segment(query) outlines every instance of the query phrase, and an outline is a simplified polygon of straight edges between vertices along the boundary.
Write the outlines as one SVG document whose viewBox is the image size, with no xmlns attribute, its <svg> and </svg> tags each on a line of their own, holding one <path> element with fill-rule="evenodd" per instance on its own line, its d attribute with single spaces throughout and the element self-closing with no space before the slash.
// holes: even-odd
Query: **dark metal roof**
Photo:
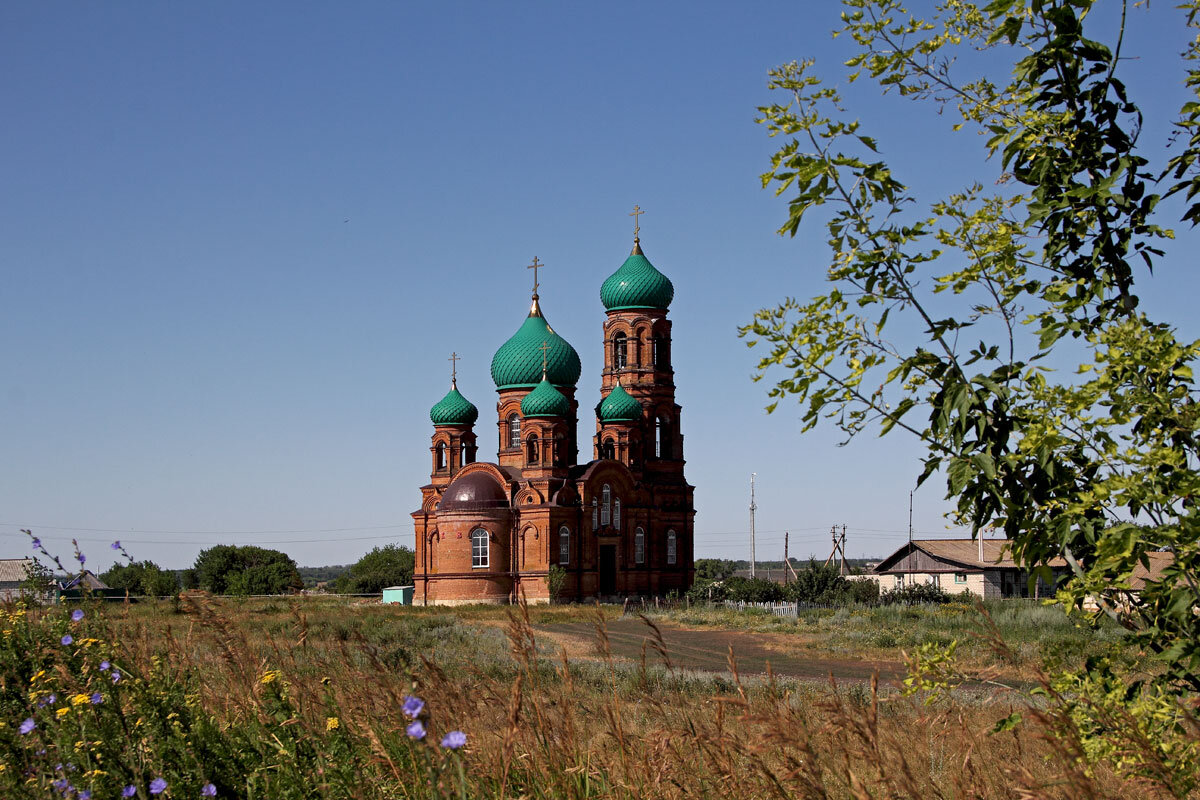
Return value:
<svg viewBox="0 0 1200 800">
<path fill-rule="evenodd" d="M 482 471 L 476 471 L 459 476 L 447 488 L 439 507 L 439 511 L 461 511 L 508 507 L 509 503 L 508 491 L 491 475 Z"/>
</svg>

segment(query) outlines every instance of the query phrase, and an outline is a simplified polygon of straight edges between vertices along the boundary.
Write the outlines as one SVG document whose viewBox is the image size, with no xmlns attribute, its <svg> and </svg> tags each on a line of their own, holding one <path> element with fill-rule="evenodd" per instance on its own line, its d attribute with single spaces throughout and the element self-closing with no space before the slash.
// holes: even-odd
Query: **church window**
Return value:
<svg viewBox="0 0 1200 800">
<path fill-rule="evenodd" d="M 487 568 L 489 565 L 489 535 L 487 531 L 483 529 L 475 529 L 471 534 L 472 558 L 472 568 Z"/>
<path fill-rule="evenodd" d="M 559 528 L 559 565 L 565 565 L 569 564 L 570 558 L 570 530 L 566 525 Z"/>
<path fill-rule="evenodd" d="M 667 565 L 676 565 L 677 561 L 677 536 L 675 531 L 669 530 L 667 533 Z"/>
<path fill-rule="evenodd" d="M 615 449 L 613 441 L 611 439 L 607 439 L 602 443 L 601 450 L 601 459 L 615 459 Z"/>
<path fill-rule="evenodd" d="M 624 369 L 627 365 L 627 336 L 623 333 L 618 333 L 613 338 L 613 367 L 616 369 Z"/>
<path fill-rule="evenodd" d="M 511 413 L 507 419 L 509 437 L 508 448 L 519 448 L 521 443 L 520 418 L 516 413 Z"/>
<path fill-rule="evenodd" d="M 612 497 L 611 489 L 609 485 L 605 484 L 602 489 L 602 499 L 600 511 L 600 524 L 606 526 L 610 524 L 611 519 Z"/>
<path fill-rule="evenodd" d="M 556 465 L 561 466 L 566 463 L 566 448 L 565 437 L 561 434 L 556 434 L 554 438 L 554 449 L 553 460 Z"/>
<path fill-rule="evenodd" d="M 613 522 L 613 526 L 620 529 L 621 521 L 621 503 L 619 498 L 615 498 L 614 501 Z"/>
<path fill-rule="evenodd" d="M 598 519 L 598 499 L 593 496 L 592 503 L 592 529 L 594 530 L 598 528 L 599 524 Z"/>
<path fill-rule="evenodd" d="M 538 441 L 536 435 L 531 434 L 528 439 L 527 444 L 527 463 L 533 465 L 538 463 Z"/>
<path fill-rule="evenodd" d="M 668 339 L 664 336 L 659 335 L 654 337 L 652 345 L 653 349 L 653 357 L 655 366 L 664 369 L 668 368 L 670 360 Z"/>
<path fill-rule="evenodd" d="M 444 443 L 439 442 L 436 447 L 436 469 L 440 471 L 446 469 L 446 447 Z"/>
<path fill-rule="evenodd" d="M 645 534 L 643 529 L 639 527 L 636 530 L 634 540 L 634 556 L 635 564 L 642 565 L 645 563 Z"/>
<path fill-rule="evenodd" d="M 469 464 L 474 462 L 474 448 L 471 446 L 464 443 L 462 446 L 462 461 L 463 465 Z"/>
</svg>

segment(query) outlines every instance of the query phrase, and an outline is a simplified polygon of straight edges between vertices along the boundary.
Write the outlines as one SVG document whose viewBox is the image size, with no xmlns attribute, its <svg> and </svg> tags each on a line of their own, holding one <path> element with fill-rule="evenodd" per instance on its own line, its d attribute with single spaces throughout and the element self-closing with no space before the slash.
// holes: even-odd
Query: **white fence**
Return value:
<svg viewBox="0 0 1200 800">
<path fill-rule="evenodd" d="M 723 601 L 724 608 L 739 611 L 745 611 L 749 609 L 759 609 L 767 611 L 776 616 L 783 617 L 798 617 L 801 608 L 817 607 L 811 604 L 796 602 L 756 602 L 734 601 Z"/>
</svg>

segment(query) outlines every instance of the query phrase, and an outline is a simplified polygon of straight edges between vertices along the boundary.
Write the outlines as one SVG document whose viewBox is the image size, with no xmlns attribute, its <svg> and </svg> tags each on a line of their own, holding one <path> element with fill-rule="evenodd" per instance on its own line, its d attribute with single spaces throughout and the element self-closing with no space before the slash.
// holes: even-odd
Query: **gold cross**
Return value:
<svg viewBox="0 0 1200 800">
<path fill-rule="evenodd" d="M 638 241 L 640 229 L 638 216 L 645 213 L 645 212 L 641 210 L 639 206 L 635 204 L 633 212 L 628 215 L 635 217 L 635 241 Z"/>
<path fill-rule="evenodd" d="M 546 265 L 539 262 L 537 257 L 535 256 L 531 265 L 527 266 L 527 269 L 534 269 L 534 278 L 533 293 L 535 297 L 537 297 L 539 284 L 538 277 L 538 269 L 542 268 Z"/>
<path fill-rule="evenodd" d="M 550 348 L 549 347 L 548 343 L 544 340 L 542 344 L 538 349 L 542 350 L 543 356 L 543 378 L 545 378 L 547 371 L 547 353 Z"/>
<path fill-rule="evenodd" d="M 452 386 L 456 384 L 456 363 L 461 357 L 457 356 L 457 352 L 452 352 L 451 356 L 448 360 L 452 361 Z"/>
</svg>

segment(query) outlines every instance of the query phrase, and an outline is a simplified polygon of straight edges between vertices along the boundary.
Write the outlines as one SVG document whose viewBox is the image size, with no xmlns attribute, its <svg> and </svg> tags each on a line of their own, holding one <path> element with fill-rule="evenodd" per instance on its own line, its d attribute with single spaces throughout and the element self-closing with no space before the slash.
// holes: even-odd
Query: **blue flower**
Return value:
<svg viewBox="0 0 1200 800">
<path fill-rule="evenodd" d="M 26 735 L 36 728 L 36 723 L 32 718 L 28 718 L 23 721 L 19 727 L 19 734 Z"/>
<path fill-rule="evenodd" d="M 78 795 L 78 800 L 91 800 L 92 794 L 91 790 L 82 790 Z"/>
<path fill-rule="evenodd" d="M 90 697 L 90 702 L 94 705 L 98 705 L 103 702 L 103 698 L 100 692 L 94 692 Z"/>
<path fill-rule="evenodd" d="M 415 720 L 406 727 L 406 732 L 409 737 L 417 740 L 425 738 L 426 733 L 425 728 L 420 720 Z"/>
<path fill-rule="evenodd" d="M 32 548 L 36 550 L 41 548 L 41 542 L 39 538 L 35 537 L 31 540 Z"/>
<path fill-rule="evenodd" d="M 67 646 L 71 645 L 74 641 L 73 636 L 69 634 L 64 635 L 60 641 L 63 646 Z"/>
<path fill-rule="evenodd" d="M 411 719 L 415 719 L 420 714 L 424 707 L 424 702 L 415 696 L 406 696 L 403 702 L 402 707 L 403 713 Z"/>
<path fill-rule="evenodd" d="M 84 617 L 84 613 L 82 609 L 74 609 L 71 615 L 71 619 L 75 622 L 81 621 Z"/>
<path fill-rule="evenodd" d="M 86 562 L 86 556 L 82 553 L 78 553 L 77 558 L 78 562 L 82 565 Z"/>
<path fill-rule="evenodd" d="M 111 549 L 115 550 L 119 550 L 121 547 L 120 541 L 118 540 L 117 540 L 111 543 Z"/>
<path fill-rule="evenodd" d="M 161 793 L 166 790 L 168 784 L 165 780 L 161 778 L 156 778 L 149 783 L 149 790 L 151 794 L 156 795 Z"/>
<path fill-rule="evenodd" d="M 118 683 L 121 679 L 121 674 L 114 669 L 111 674 L 111 679 L 114 684 Z"/>
<path fill-rule="evenodd" d="M 105 660 L 100 663 L 99 667 L 101 671 L 107 671 L 111 666 L 109 661 Z"/>
<path fill-rule="evenodd" d="M 136 787 L 133 785 L 126 785 L 122 791 L 122 797 L 126 798 L 133 797 L 136 793 Z"/>
<path fill-rule="evenodd" d="M 467 739 L 465 733 L 456 730 L 446 734 L 441 743 L 442 747 L 455 750 L 465 746 Z"/>
<path fill-rule="evenodd" d="M 66 794 L 70 787 L 70 783 L 64 778 L 54 780 L 51 784 L 53 788 L 61 793 Z"/>
<path fill-rule="evenodd" d="M 201 791 L 201 795 L 207 797 L 215 797 L 217 793 L 215 785 L 210 782 L 204 785 Z"/>
</svg>

